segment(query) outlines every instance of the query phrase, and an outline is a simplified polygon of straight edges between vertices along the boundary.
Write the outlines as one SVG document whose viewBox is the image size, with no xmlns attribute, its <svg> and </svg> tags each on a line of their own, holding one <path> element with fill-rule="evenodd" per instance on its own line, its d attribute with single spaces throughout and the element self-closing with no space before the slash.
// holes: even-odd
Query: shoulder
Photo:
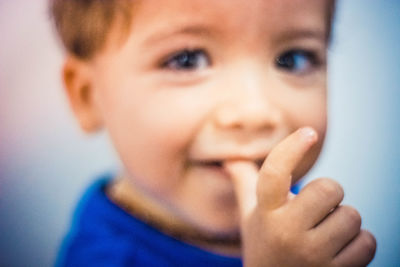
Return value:
<svg viewBox="0 0 400 267">
<path fill-rule="evenodd" d="M 136 224 L 134 223 L 134 219 L 113 203 L 108 198 L 105 191 L 111 180 L 112 175 L 105 175 L 95 180 L 88 188 L 81 198 L 74 213 L 70 229 L 62 245 L 57 262 L 56 266 L 89 266 L 93 265 L 100 266 L 126 266 L 119 261 L 126 259 L 126 254 L 133 256 L 131 252 L 136 245 L 134 236 Z"/>
</svg>

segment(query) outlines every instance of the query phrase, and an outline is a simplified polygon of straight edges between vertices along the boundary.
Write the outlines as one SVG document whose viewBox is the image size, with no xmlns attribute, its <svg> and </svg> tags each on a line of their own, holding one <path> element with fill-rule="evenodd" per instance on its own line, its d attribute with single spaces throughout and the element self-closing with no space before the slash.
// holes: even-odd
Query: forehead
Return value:
<svg viewBox="0 0 400 267">
<path fill-rule="evenodd" d="M 143 0 L 137 2 L 135 7 L 133 27 L 139 24 L 142 31 L 145 28 L 155 28 L 166 29 L 189 24 L 200 24 L 218 29 L 225 30 L 233 29 L 238 30 L 242 30 L 244 34 L 262 30 L 270 32 L 276 30 L 285 31 L 289 31 L 296 28 L 311 28 L 322 31 L 326 31 L 327 21 L 329 19 L 328 12 L 331 0 Z"/>
</svg>

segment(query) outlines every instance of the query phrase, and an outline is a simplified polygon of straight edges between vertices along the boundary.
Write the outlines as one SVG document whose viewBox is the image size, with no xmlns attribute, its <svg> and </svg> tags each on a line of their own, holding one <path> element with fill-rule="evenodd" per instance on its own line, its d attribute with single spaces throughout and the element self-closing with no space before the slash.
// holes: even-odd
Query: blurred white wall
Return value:
<svg viewBox="0 0 400 267">
<path fill-rule="evenodd" d="M 97 174 L 116 169 L 119 163 L 105 135 L 86 136 L 80 132 L 67 105 L 60 81 L 61 51 L 53 33 L 48 19 L 45 0 L 30 1 L 16 0 L 12 1 L 0 0 L 0 237 L 0 266 L 52 266 L 59 243 L 68 226 L 73 207 L 85 187 Z M 358 208 L 363 216 L 363 225 L 376 235 L 378 243 L 377 255 L 371 266 L 381 267 L 400 266 L 400 144 L 399 134 L 400 130 L 400 2 L 396 0 L 347 0 L 340 2 L 337 15 L 335 36 L 331 52 L 329 106 L 329 132 L 323 153 L 317 165 L 309 175 L 307 179 L 323 176 L 333 177 L 343 184 L 346 192 L 345 202 Z"/>
</svg>

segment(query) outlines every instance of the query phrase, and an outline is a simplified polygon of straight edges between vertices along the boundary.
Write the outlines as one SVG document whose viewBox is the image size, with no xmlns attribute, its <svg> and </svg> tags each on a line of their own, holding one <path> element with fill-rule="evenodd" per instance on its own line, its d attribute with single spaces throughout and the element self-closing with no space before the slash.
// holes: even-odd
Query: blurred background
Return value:
<svg viewBox="0 0 400 267">
<path fill-rule="evenodd" d="M 118 169 L 119 162 L 105 135 L 87 136 L 80 132 L 67 103 L 60 81 L 60 68 L 62 61 L 62 50 L 53 33 L 46 10 L 46 0 L 27 1 L 23 0 L 0 0 L 0 230 L 0 266 L 52 266 L 62 238 L 68 228 L 74 206 L 85 188 L 97 175 Z M 333 177 L 342 184 L 346 192 L 345 203 L 355 206 L 363 216 L 363 227 L 372 231 L 377 238 L 378 246 L 376 257 L 370 266 L 383 267 L 400 266 L 400 67 L 400 0 L 347 0 L 339 2 L 335 25 L 335 33 L 330 53 L 329 128 L 324 150 L 315 168 L 307 176 L 307 180 L 323 176 Z"/>
</svg>

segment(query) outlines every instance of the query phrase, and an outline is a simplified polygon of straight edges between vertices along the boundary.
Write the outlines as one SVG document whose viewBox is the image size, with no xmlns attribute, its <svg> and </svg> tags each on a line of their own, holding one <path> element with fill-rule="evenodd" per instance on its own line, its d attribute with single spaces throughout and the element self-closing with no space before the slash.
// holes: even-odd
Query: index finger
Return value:
<svg viewBox="0 0 400 267">
<path fill-rule="evenodd" d="M 298 130 L 287 137 L 285 139 L 272 149 L 260 170 L 257 188 L 257 196 L 258 204 L 264 208 L 269 209 L 274 209 L 284 204 L 287 200 L 292 180 L 292 173 L 297 166 L 311 147 L 318 139 L 316 131 L 309 127 L 305 127 Z"/>
</svg>

